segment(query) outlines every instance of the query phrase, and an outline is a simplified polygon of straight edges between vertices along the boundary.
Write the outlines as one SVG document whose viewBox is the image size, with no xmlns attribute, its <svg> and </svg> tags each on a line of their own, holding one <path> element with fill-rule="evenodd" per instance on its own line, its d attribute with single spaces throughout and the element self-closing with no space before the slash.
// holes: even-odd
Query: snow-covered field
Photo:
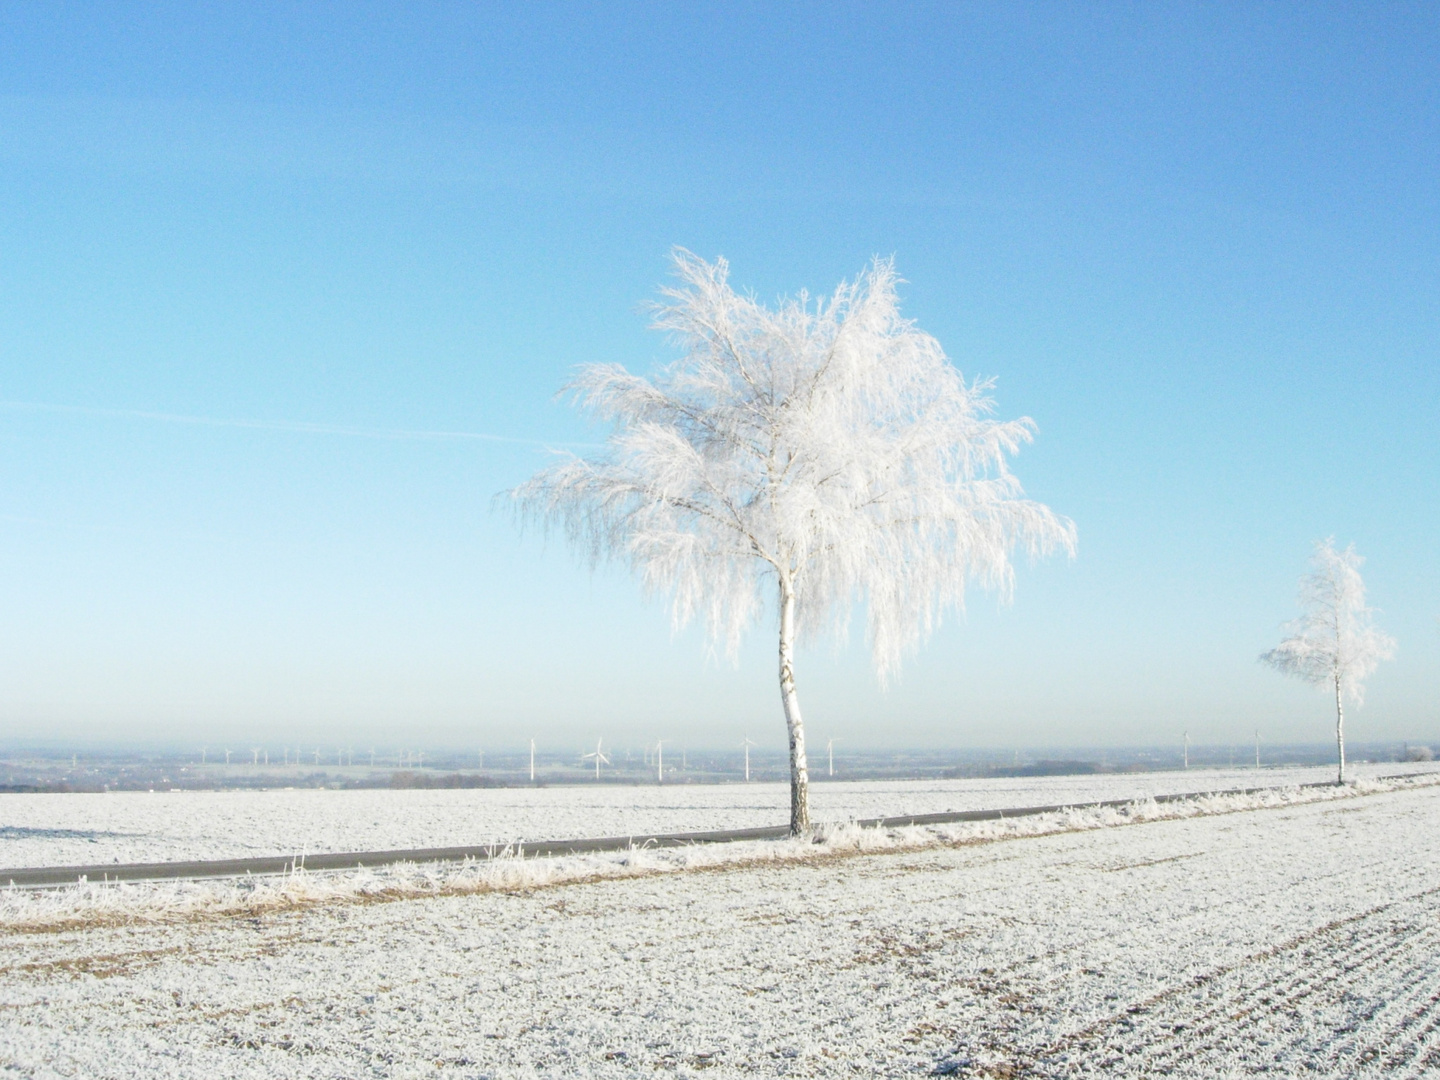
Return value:
<svg viewBox="0 0 1440 1080">
<path fill-rule="evenodd" d="M 300 790 L 78 794 L 24 794 L 0 796 L 0 868 L 162 861 L 341 851 L 389 850 L 597 836 L 620 836 L 780 825 L 788 818 L 788 790 L 783 784 L 597 786 L 452 790 Z M 1333 768 L 1226 770 L 978 780 L 817 783 L 812 788 L 813 815 L 818 822 L 959 810 L 1081 804 L 1166 794 L 1324 781 L 1333 777 Z M 1355 766 L 1355 777 L 1440 769 L 1440 764 L 1392 764 Z"/>
<path fill-rule="evenodd" d="M 461 1077 L 710 1075 L 1219 1076 L 1237 1075 L 1426 1076 L 1440 1069 L 1440 785 L 1368 794 L 1309 793 L 1296 805 L 977 843 L 601 880 L 541 889 L 478 892 L 381 903 L 337 903 L 242 917 L 0 935 L 0 1068 L 30 1076 Z"/>
</svg>

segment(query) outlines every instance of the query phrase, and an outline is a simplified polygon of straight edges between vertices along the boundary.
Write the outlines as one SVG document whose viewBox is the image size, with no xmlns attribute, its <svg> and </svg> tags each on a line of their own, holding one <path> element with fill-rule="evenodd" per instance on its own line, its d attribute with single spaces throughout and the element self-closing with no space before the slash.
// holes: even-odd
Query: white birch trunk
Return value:
<svg viewBox="0 0 1440 1080">
<path fill-rule="evenodd" d="M 1343 722 L 1342 680 L 1338 671 L 1335 676 L 1335 681 L 1337 716 L 1336 734 L 1338 755 L 1338 770 L 1337 785 L 1343 785 L 1345 781 L 1345 752 L 1344 747 Z"/>
<path fill-rule="evenodd" d="M 791 835 L 798 836 L 807 834 L 810 829 L 808 797 L 808 764 L 806 755 L 803 725 L 793 673 L 794 617 L 795 597 L 789 580 L 781 575 L 780 591 L 779 680 L 789 739 L 791 782 L 791 803 L 790 826 Z"/>
</svg>

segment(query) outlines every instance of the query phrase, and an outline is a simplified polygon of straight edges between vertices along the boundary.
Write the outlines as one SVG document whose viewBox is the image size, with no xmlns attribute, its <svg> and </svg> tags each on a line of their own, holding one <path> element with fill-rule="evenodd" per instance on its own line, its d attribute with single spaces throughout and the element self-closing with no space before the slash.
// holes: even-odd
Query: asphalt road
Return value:
<svg viewBox="0 0 1440 1080">
<path fill-rule="evenodd" d="M 86 881 L 97 882 L 184 880 L 286 874 L 298 867 L 311 871 L 336 871 L 406 862 L 454 862 L 490 859 L 503 852 L 531 857 L 592 853 L 646 846 L 659 847 L 784 838 L 789 832 L 784 825 L 759 828 L 530 842 L 513 845 L 490 845 L 379 851 L 267 856 L 214 860 L 0 869 L 0 881 L 19 888 L 55 888 Z M 1057 805 L 953 812 L 868 819 L 858 823 L 868 827 L 896 827 L 998 819 L 1054 812 L 1071 807 Z M 1156 796 L 1156 803 L 1196 797 L 1194 792 Z M 1119 808 L 1135 801 L 1122 799 L 1084 805 Z M 1225 794 L 1249 794 L 1266 788 L 1228 789 Z M 1330 786 L 1328 782 L 1304 786 Z"/>
</svg>

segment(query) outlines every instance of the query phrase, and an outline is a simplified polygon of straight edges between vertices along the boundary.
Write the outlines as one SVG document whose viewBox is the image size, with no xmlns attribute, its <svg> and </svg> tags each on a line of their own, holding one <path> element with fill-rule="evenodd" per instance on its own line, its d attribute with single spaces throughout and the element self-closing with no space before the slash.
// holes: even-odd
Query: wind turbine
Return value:
<svg viewBox="0 0 1440 1080">
<path fill-rule="evenodd" d="M 1184 764 L 1184 768 L 1188 770 L 1189 764 L 1189 756 L 1188 752 L 1190 743 L 1188 732 L 1184 732 L 1184 755 L 1183 760 Z"/>
<path fill-rule="evenodd" d="M 225 760 L 227 767 L 230 762 L 231 752 L 228 748 L 225 751 Z"/>
<path fill-rule="evenodd" d="M 259 761 L 259 748 L 252 748 L 252 765 L 258 765 Z"/>
<path fill-rule="evenodd" d="M 1257 771 L 1261 768 L 1260 758 L 1260 738 L 1258 728 L 1255 733 L 1255 767 Z"/>
<path fill-rule="evenodd" d="M 828 774 L 832 779 L 834 775 L 833 758 L 833 743 L 838 740 L 831 738 L 827 742 L 828 768 Z"/>
<path fill-rule="evenodd" d="M 657 740 L 657 783 L 663 783 L 663 740 Z"/>
<path fill-rule="evenodd" d="M 201 763 L 203 766 L 206 762 L 206 758 L 207 748 L 202 747 L 201 754 Z"/>
<path fill-rule="evenodd" d="M 756 744 L 747 737 L 741 743 L 744 752 L 745 780 L 748 784 L 750 780 L 750 747 Z"/>
<path fill-rule="evenodd" d="M 601 764 L 611 764 L 610 760 L 602 753 L 601 744 L 603 740 L 597 738 L 597 745 L 596 750 L 592 753 L 586 753 L 582 755 L 582 761 L 593 758 L 595 762 L 595 769 L 597 782 L 600 778 L 600 774 Z"/>
<path fill-rule="evenodd" d="M 532 737 L 530 740 L 530 780 L 533 785 L 535 779 L 535 741 Z"/>
</svg>

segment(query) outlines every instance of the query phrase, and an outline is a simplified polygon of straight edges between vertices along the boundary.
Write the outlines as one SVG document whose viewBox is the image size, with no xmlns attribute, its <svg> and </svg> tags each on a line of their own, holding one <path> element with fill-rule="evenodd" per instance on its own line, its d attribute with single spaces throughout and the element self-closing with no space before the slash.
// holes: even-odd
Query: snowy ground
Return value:
<svg viewBox="0 0 1440 1080">
<path fill-rule="evenodd" d="M 788 790 L 783 784 L 597 786 L 452 790 L 300 790 L 78 794 L 20 794 L 0 796 L 0 867 L 7 868 L 417 848 L 531 840 L 709 830 L 785 824 L 788 817 Z M 816 783 L 811 789 L 815 820 L 834 821 L 971 809 L 1080 804 L 1174 793 L 1324 781 L 1334 776 L 1331 767 L 1302 769 L 1222 770 L 1060 777 L 907 782 Z M 1354 767 L 1355 777 L 1440 769 L 1440 763 L 1414 765 L 1391 764 Z"/>
<path fill-rule="evenodd" d="M 709 1075 L 1216 1076 L 1234 1075 L 1424 1076 L 1440 1069 L 1440 785 L 1289 806 L 976 844 L 619 879 L 516 892 L 488 892 L 385 903 L 333 904 L 257 917 L 0 936 L 0 1070 L 43 1077 L 464 1077 Z"/>
</svg>

